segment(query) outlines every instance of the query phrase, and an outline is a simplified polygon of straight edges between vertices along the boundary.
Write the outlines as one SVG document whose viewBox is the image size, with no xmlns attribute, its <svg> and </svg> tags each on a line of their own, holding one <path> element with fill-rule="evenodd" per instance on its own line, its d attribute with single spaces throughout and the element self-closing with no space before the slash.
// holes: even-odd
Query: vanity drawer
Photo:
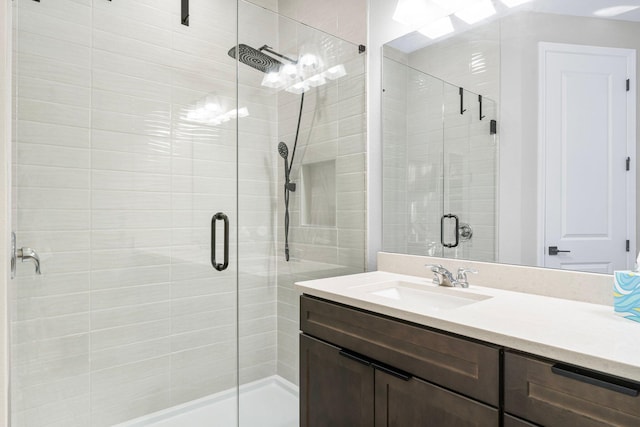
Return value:
<svg viewBox="0 0 640 427">
<path fill-rule="evenodd" d="M 507 414 L 504 415 L 504 420 L 503 427 L 536 427 L 535 425 L 520 419 Z"/>
<path fill-rule="evenodd" d="M 541 360 L 514 353 L 506 352 L 505 357 L 505 411 L 539 424 L 547 426 L 573 426 L 590 427 L 610 425 L 619 426 L 632 426 L 636 427 L 640 425 L 640 397 L 636 394 L 640 385 L 602 374 L 555 363 L 551 361 Z"/>
<path fill-rule="evenodd" d="M 417 377 L 440 385 L 494 406 L 498 406 L 500 374 L 499 369 L 499 352 L 498 348 L 451 336 L 395 319 L 303 295 L 301 299 L 301 330 L 307 334 L 406 371 Z"/>
</svg>

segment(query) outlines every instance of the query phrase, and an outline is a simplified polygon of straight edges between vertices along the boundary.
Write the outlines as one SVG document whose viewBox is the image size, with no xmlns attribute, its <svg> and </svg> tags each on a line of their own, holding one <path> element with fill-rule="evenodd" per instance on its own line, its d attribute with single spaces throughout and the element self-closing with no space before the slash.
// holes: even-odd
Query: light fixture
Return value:
<svg viewBox="0 0 640 427">
<path fill-rule="evenodd" d="M 299 60 L 298 62 L 304 67 L 313 67 L 315 68 L 319 66 L 319 60 L 317 56 L 313 54 L 309 53 L 305 53 L 307 54 L 302 55 Z"/>
<path fill-rule="evenodd" d="M 324 76 L 321 74 L 317 74 L 307 79 L 307 80 L 310 86 L 313 87 L 317 87 L 326 84 L 326 80 Z"/>
<path fill-rule="evenodd" d="M 504 5 L 510 8 L 516 7 L 522 4 L 523 4 L 533 1 L 531 0 L 500 0 Z"/>
<path fill-rule="evenodd" d="M 282 73 L 290 77 L 294 77 L 297 73 L 297 69 L 295 65 L 291 64 L 287 64 L 282 67 Z"/>
<path fill-rule="evenodd" d="M 286 85 L 286 78 L 283 73 L 277 72 L 270 72 L 265 75 L 262 81 L 261 85 L 267 87 L 276 89 L 280 89 Z"/>
<path fill-rule="evenodd" d="M 427 26 L 417 31 L 431 39 L 436 39 L 450 33 L 454 32 L 454 28 L 451 20 L 448 15 L 433 22 Z"/>
<path fill-rule="evenodd" d="M 497 13 L 491 1 L 492 0 L 480 0 L 468 7 L 455 13 L 456 16 L 467 23 L 471 25 L 481 21 Z"/>
<path fill-rule="evenodd" d="M 446 11 L 431 1 L 429 0 L 398 0 L 393 17 L 394 20 L 400 23 L 414 28 L 418 28 L 447 15 Z"/>
<path fill-rule="evenodd" d="M 294 84 L 284 89 L 288 92 L 296 94 L 301 94 L 309 90 L 310 86 L 309 82 L 306 80 Z"/>
<path fill-rule="evenodd" d="M 325 77 L 330 80 L 335 80 L 344 76 L 347 74 L 344 65 L 340 64 L 327 69 L 323 74 L 324 76 Z"/>
<path fill-rule="evenodd" d="M 629 5 L 620 5 L 616 6 L 600 9 L 592 13 L 596 16 L 603 17 L 612 17 L 620 15 L 640 8 L 640 6 L 634 5 L 635 6 Z"/>
</svg>

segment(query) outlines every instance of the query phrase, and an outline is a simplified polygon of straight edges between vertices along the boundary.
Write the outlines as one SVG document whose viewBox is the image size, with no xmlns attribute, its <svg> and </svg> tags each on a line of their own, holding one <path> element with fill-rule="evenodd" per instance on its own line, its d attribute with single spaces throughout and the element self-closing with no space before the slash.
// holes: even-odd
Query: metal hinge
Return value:
<svg viewBox="0 0 640 427">
<path fill-rule="evenodd" d="M 630 169 L 630 164 L 631 160 L 630 157 L 627 157 L 626 160 L 626 171 L 629 171 Z"/>
<path fill-rule="evenodd" d="M 630 91 L 630 79 L 627 79 L 626 82 L 626 91 Z"/>
<path fill-rule="evenodd" d="M 630 252 L 630 240 L 626 240 L 626 252 Z"/>
</svg>

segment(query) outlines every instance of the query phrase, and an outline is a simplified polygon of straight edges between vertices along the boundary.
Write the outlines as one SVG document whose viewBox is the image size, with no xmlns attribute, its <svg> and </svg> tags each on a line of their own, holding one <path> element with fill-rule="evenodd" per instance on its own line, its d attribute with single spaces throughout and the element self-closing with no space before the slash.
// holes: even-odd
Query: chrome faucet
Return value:
<svg viewBox="0 0 640 427">
<path fill-rule="evenodd" d="M 434 273 L 433 284 L 440 286 L 468 288 L 469 284 L 468 282 L 467 273 L 477 273 L 477 270 L 466 268 L 459 268 L 455 278 L 452 273 L 440 264 L 426 264 L 425 267 L 429 268 Z"/>
<path fill-rule="evenodd" d="M 458 269 L 457 273 L 456 280 L 461 287 L 464 288 L 468 288 L 469 286 L 467 275 L 467 273 L 477 274 L 479 270 L 468 268 L 464 268 L 462 267 Z"/>
</svg>

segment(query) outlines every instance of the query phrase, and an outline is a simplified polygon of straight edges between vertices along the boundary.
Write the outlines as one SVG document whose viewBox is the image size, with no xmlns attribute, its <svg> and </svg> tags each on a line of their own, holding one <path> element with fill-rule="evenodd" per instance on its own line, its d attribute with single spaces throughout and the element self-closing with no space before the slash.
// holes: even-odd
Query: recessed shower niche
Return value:
<svg viewBox="0 0 640 427">
<path fill-rule="evenodd" d="M 302 165 L 302 204 L 301 208 L 302 214 L 302 224 L 308 226 L 325 226 L 336 227 L 336 173 L 335 160 L 318 162 Z"/>
</svg>

